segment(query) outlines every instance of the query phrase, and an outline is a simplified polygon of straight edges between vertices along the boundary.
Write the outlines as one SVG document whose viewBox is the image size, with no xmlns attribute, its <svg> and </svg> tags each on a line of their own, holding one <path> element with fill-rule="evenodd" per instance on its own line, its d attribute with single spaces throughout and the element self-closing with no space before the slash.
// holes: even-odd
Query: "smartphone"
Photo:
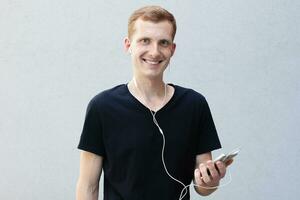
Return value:
<svg viewBox="0 0 300 200">
<path fill-rule="evenodd" d="M 222 154 L 215 159 L 214 158 L 214 162 L 221 161 L 226 163 L 228 161 L 232 159 L 236 156 L 237 156 L 240 150 L 241 149 L 236 149 L 227 154 Z"/>
</svg>

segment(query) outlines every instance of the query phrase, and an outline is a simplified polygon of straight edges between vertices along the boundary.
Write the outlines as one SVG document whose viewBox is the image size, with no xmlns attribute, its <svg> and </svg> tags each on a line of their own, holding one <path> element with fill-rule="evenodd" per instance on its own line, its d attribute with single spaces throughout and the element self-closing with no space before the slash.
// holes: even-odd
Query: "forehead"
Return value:
<svg viewBox="0 0 300 200">
<path fill-rule="evenodd" d="M 133 37 L 134 38 L 146 37 L 156 39 L 165 39 L 172 40 L 172 28 L 173 28 L 171 23 L 167 21 L 163 21 L 156 23 L 150 21 L 146 21 L 139 19 L 135 22 Z"/>
</svg>

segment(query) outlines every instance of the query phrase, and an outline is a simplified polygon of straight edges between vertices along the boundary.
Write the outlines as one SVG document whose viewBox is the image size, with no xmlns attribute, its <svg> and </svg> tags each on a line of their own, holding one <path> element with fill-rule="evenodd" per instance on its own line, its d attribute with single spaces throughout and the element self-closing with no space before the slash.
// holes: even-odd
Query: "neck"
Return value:
<svg viewBox="0 0 300 200">
<path fill-rule="evenodd" d="M 157 112 L 159 109 L 163 107 L 166 101 L 167 93 L 167 86 L 163 81 L 162 79 L 154 81 L 153 80 L 149 80 L 141 79 L 137 77 L 133 77 L 132 81 L 128 84 L 128 88 L 129 90 L 132 94 L 136 98 L 150 110 Z"/>
<path fill-rule="evenodd" d="M 162 79 L 163 78 L 151 79 L 145 79 L 138 77 L 133 77 L 132 82 L 134 87 L 136 87 L 136 88 L 147 100 L 151 100 L 152 98 L 163 97 L 164 97 L 165 93 L 165 84 Z"/>
</svg>

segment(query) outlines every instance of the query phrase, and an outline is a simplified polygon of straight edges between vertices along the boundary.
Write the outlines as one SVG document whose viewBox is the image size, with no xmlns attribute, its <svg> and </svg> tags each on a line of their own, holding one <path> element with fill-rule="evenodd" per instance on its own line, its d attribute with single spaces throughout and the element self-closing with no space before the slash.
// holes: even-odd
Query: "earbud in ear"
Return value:
<svg viewBox="0 0 300 200">
<path fill-rule="evenodd" d="M 130 46 L 128 50 L 130 54 L 131 53 L 132 53 Z"/>
</svg>

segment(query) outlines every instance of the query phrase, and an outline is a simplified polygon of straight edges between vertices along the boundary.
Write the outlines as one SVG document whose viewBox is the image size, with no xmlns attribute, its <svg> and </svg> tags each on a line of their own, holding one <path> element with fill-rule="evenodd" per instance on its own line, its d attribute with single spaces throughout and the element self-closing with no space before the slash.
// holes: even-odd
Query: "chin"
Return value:
<svg viewBox="0 0 300 200">
<path fill-rule="evenodd" d="M 165 64 L 161 63 L 162 64 L 156 67 L 153 67 L 146 65 L 145 66 L 143 62 L 143 64 L 141 64 L 136 68 L 139 75 L 146 78 L 150 79 L 154 79 L 162 77 L 164 72 L 166 68 Z"/>
</svg>

